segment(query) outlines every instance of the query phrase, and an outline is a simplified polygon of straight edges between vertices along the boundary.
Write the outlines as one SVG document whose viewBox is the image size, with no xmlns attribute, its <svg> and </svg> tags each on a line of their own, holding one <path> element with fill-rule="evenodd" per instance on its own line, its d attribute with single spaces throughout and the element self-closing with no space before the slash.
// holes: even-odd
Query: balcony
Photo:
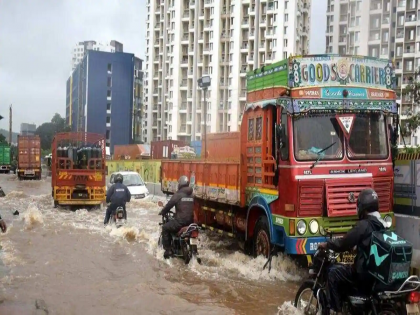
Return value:
<svg viewBox="0 0 420 315">
<path fill-rule="evenodd" d="M 180 128 L 179 129 L 179 133 L 186 133 L 187 131 L 187 125 L 185 124 L 181 124 Z"/>
<path fill-rule="evenodd" d="M 185 101 L 183 101 L 180 106 L 180 110 L 185 110 L 183 111 L 187 110 L 188 106 L 188 103 Z"/>
<path fill-rule="evenodd" d="M 249 19 L 250 18 L 247 17 L 243 18 L 242 23 L 243 26 L 248 25 L 249 25 Z"/>
</svg>

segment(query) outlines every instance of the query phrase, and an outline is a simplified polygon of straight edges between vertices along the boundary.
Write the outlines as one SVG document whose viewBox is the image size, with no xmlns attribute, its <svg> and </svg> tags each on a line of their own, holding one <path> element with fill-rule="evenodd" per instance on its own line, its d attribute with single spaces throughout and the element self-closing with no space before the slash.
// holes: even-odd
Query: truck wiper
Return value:
<svg viewBox="0 0 420 315">
<path fill-rule="evenodd" d="M 325 156 L 320 154 L 322 153 L 330 148 L 337 143 L 335 142 L 325 148 L 318 152 L 317 155 L 319 156 L 315 162 L 314 162 L 310 168 L 311 169 L 313 169 L 317 164 L 317 163 Z"/>
</svg>

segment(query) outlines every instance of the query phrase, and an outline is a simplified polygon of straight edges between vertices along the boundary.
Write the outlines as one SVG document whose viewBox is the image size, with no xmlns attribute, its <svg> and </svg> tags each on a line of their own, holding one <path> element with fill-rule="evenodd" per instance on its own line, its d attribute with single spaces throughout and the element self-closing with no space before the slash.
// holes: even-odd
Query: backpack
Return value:
<svg viewBox="0 0 420 315">
<path fill-rule="evenodd" d="M 394 232 L 387 230 L 380 230 L 372 233 L 370 246 L 368 254 L 366 258 L 366 263 L 367 271 L 376 279 L 387 285 L 392 285 L 395 281 L 404 280 L 410 276 L 410 269 L 413 250 L 412 249 L 412 244 L 399 236 Z"/>
</svg>

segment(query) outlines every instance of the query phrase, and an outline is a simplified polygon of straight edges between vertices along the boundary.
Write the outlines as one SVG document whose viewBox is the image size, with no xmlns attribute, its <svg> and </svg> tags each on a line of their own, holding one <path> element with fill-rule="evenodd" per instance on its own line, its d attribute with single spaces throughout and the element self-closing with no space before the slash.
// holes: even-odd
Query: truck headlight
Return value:
<svg viewBox="0 0 420 315">
<path fill-rule="evenodd" d="M 316 234 L 317 233 L 319 228 L 319 224 L 318 224 L 317 220 L 314 219 L 310 221 L 309 225 L 309 229 L 312 234 Z"/>
<path fill-rule="evenodd" d="M 383 218 L 383 219 L 387 225 L 386 228 L 390 228 L 392 225 L 392 221 L 393 221 L 391 216 L 387 215 Z"/>
<path fill-rule="evenodd" d="M 297 230 L 298 234 L 303 235 L 305 234 L 307 226 L 306 225 L 305 221 L 301 220 L 297 223 Z"/>
</svg>

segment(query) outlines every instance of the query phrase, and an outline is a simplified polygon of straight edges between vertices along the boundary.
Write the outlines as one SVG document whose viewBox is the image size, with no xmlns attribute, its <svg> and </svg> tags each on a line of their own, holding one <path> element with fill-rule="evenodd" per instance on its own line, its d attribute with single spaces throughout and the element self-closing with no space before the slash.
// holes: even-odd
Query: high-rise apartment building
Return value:
<svg viewBox="0 0 420 315">
<path fill-rule="evenodd" d="M 151 0 L 147 0 L 147 43 L 145 89 L 145 117 L 144 138 L 146 142 L 163 139 L 200 140 L 206 120 L 207 132 L 225 132 L 237 130 L 246 101 L 246 73 L 260 67 L 288 57 L 291 54 L 305 54 L 309 51 L 310 0 Z M 206 98 L 198 86 L 197 79 L 208 74 L 212 79 Z M 203 107 L 207 105 L 207 117 L 203 117 Z"/>
<path fill-rule="evenodd" d="M 75 46 L 72 53 L 73 54 L 72 59 L 72 72 L 81 61 L 82 61 L 88 50 L 93 50 L 107 52 L 123 52 L 123 44 L 117 41 L 113 40 L 108 43 L 102 43 L 91 40 L 89 41 L 85 41 L 77 43 Z"/>
<path fill-rule="evenodd" d="M 139 143 L 141 136 L 141 121 L 138 117 L 142 110 L 142 89 L 141 85 L 142 75 L 142 60 L 129 53 L 112 53 L 89 50 L 87 54 L 77 66 L 67 81 L 66 116 L 66 121 L 73 131 L 89 132 L 102 134 L 106 136 L 106 146 L 110 148 L 110 153 L 113 154 L 113 145 L 123 145 L 135 143 Z"/>
<path fill-rule="evenodd" d="M 363 55 L 394 60 L 396 69 L 396 91 L 400 98 L 400 125 L 405 126 L 404 121 L 412 114 L 418 113 L 420 108 L 414 108 L 410 95 L 404 95 L 403 91 L 409 82 L 414 79 L 414 74 L 420 65 L 420 25 L 417 21 L 420 17 L 420 1 L 416 0 L 327 0 L 326 52 L 331 53 Z M 412 137 L 399 138 L 399 144 L 416 145 L 420 144 L 420 132 Z"/>
</svg>

